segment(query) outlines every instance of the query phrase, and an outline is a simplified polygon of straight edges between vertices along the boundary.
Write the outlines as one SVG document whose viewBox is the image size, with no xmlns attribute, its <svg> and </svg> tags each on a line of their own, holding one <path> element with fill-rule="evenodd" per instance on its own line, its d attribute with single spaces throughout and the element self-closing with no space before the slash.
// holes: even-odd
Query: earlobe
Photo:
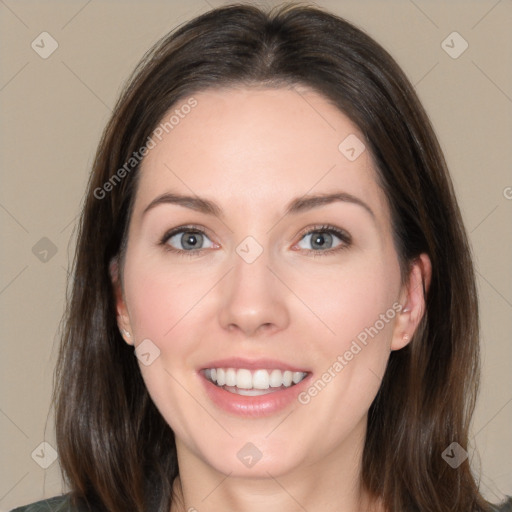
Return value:
<svg viewBox="0 0 512 512">
<path fill-rule="evenodd" d="M 123 294 L 119 271 L 118 257 L 116 256 L 111 261 L 109 265 L 109 272 L 113 288 L 115 303 L 117 314 L 117 323 L 121 334 L 125 342 L 130 345 L 134 344 L 133 338 L 131 332 L 131 328 L 129 316 L 127 308 Z"/>
<path fill-rule="evenodd" d="M 426 299 L 431 280 L 431 264 L 430 259 L 427 254 L 421 254 L 411 265 L 409 276 L 409 280 L 402 295 L 402 308 L 395 324 L 391 346 L 391 350 L 398 350 L 404 347 L 410 342 L 420 323 L 425 313 L 426 307 Z"/>
<path fill-rule="evenodd" d="M 120 331 L 126 343 L 130 345 L 133 345 L 133 342 L 131 334 L 129 331 L 124 329 L 120 327 Z M 118 318 L 118 327 L 120 322 L 119 317 Z"/>
</svg>

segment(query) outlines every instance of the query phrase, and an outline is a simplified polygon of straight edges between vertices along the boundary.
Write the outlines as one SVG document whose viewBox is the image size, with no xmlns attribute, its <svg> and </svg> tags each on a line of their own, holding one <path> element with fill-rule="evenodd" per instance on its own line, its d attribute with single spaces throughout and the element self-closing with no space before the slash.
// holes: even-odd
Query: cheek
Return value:
<svg viewBox="0 0 512 512">
<path fill-rule="evenodd" d="M 357 260 L 336 272 L 310 274 L 302 281 L 303 285 L 299 293 L 310 291 L 308 305 L 330 330 L 318 324 L 318 332 L 324 332 L 322 336 L 311 337 L 307 351 L 311 353 L 320 372 L 316 380 L 299 401 L 311 409 L 313 416 L 329 411 L 331 436 L 336 436 L 341 425 L 348 429 L 351 421 L 365 414 L 378 391 L 389 358 L 392 333 L 400 308 L 398 301 L 400 286 L 400 271 L 398 261 L 391 251 L 388 256 Z M 347 410 L 352 412 L 347 417 Z"/>
<path fill-rule="evenodd" d="M 125 288 L 128 299 L 130 319 L 136 340 L 147 338 L 152 340 L 160 346 L 167 338 L 180 339 L 180 333 L 186 324 L 189 328 L 190 316 L 195 308 L 199 307 L 202 296 L 208 291 L 208 279 L 186 271 L 186 265 L 167 268 L 148 259 L 139 258 L 135 255 L 131 260 L 127 260 L 125 269 L 126 281 Z"/>
<path fill-rule="evenodd" d="M 321 345 L 325 356 L 348 349 L 352 340 L 359 338 L 363 342 L 368 338 L 390 339 L 397 311 L 400 286 L 400 271 L 398 261 L 391 252 L 388 257 L 380 255 L 373 258 L 352 258 L 344 265 L 317 268 L 301 274 L 300 278 L 294 278 L 294 291 L 298 297 L 304 298 L 304 303 L 317 318 L 316 323 L 319 336 L 318 341 L 325 340 Z M 315 343 L 316 351 L 320 344 Z M 312 320 L 309 325 L 314 325 Z M 294 277 L 290 275 L 290 280 Z"/>
<path fill-rule="evenodd" d="M 138 258 L 135 252 L 125 262 L 125 290 L 128 301 L 130 320 L 136 346 L 149 339 L 158 349 L 158 356 L 149 366 L 139 362 L 141 373 L 149 393 L 155 405 L 177 435 L 187 438 L 190 422 L 199 412 L 196 403 L 184 389 L 188 387 L 186 381 L 193 375 L 191 358 L 197 351 L 197 340 L 201 339 L 200 332 L 205 313 L 201 299 L 214 282 L 209 283 L 208 276 L 189 273 L 182 267 L 169 268 L 144 257 Z"/>
</svg>

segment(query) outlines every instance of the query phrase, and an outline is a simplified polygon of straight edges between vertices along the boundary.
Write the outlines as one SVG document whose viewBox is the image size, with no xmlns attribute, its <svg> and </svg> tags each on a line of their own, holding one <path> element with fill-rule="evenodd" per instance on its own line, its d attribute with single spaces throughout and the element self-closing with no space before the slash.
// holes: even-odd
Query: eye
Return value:
<svg viewBox="0 0 512 512">
<path fill-rule="evenodd" d="M 352 241 L 350 235 L 344 231 L 329 225 L 312 227 L 302 235 L 300 240 L 296 246 L 316 256 L 327 255 L 349 247 Z M 166 233 L 160 242 L 166 250 L 182 255 L 190 256 L 201 253 L 205 249 L 219 248 L 219 246 L 211 241 L 202 228 L 194 226 L 181 226 Z M 307 245 L 312 246 L 311 250 Z"/>
<path fill-rule="evenodd" d="M 208 237 L 202 229 L 190 226 L 181 226 L 183 227 L 176 228 L 165 234 L 161 242 L 168 250 L 179 253 L 195 253 L 200 252 L 205 249 L 213 248 L 217 247 Z"/>
<path fill-rule="evenodd" d="M 345 249 L 351 245 L 351 238 L 348 233 L 332 226 L 325 225 L 327 226 L 318 226 L 311 229 L 304 234 L 298 244 L 298 247 L 312 253 L 330 253 Z"/>
</svg>

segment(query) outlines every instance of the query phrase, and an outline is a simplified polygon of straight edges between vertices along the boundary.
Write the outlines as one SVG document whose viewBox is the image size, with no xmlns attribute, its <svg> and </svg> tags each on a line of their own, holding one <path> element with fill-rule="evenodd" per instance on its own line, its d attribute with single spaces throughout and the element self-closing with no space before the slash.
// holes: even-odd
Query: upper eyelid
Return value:
<svg viewBox="0 0 512 512">
<path fill-rule="evenodd" d="M 332 232 L 341 234 L 345 235 L 350 238 L 352 238 L 348 231 L 342 228 L 338 228 L 334 226 L 328 225 L 319 225 L 315 226 L 309 227 L 299 232 L 298 236 L 302 237 L 308 234 L 318 231 Z"/>
<path fill-rule="evenodd" d="M 195 231 L 199 232 L 202 234 L 208 235 L 208 230 L 201 226 L 192 224 L 190 225 L 178 226 L 178 227 L 167 230 L 161 239 L 167 239 L 177 234 L 182 232 Z"/>
</svg>

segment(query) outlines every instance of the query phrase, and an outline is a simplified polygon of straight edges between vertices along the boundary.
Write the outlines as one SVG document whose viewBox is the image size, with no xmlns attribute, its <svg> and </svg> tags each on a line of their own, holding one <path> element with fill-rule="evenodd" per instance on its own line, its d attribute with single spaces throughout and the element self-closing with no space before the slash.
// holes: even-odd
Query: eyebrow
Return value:
<svg viewBox="0 0 512 512">
<path fill-rule="evenodd" d="M 339 201 L 359 205 L 365 210 L 375 219 L 375 215 L 371 208 L 363 201 L 354 195 L 344 192 L 312 195 L 306 195 L 293 199 L 286 208 L 285 215 L 296 214 Z M 223 218 L 223 210 L 215 203 L 207 199 L 196 196 L 190 196 L 169 192 L 161 195 L 152 200 L 142 213 L 143 216 L 150 210 L 159 205 L 166 204 L 173 204 L 188 208 L 198 212 Z"/>
</svg>

